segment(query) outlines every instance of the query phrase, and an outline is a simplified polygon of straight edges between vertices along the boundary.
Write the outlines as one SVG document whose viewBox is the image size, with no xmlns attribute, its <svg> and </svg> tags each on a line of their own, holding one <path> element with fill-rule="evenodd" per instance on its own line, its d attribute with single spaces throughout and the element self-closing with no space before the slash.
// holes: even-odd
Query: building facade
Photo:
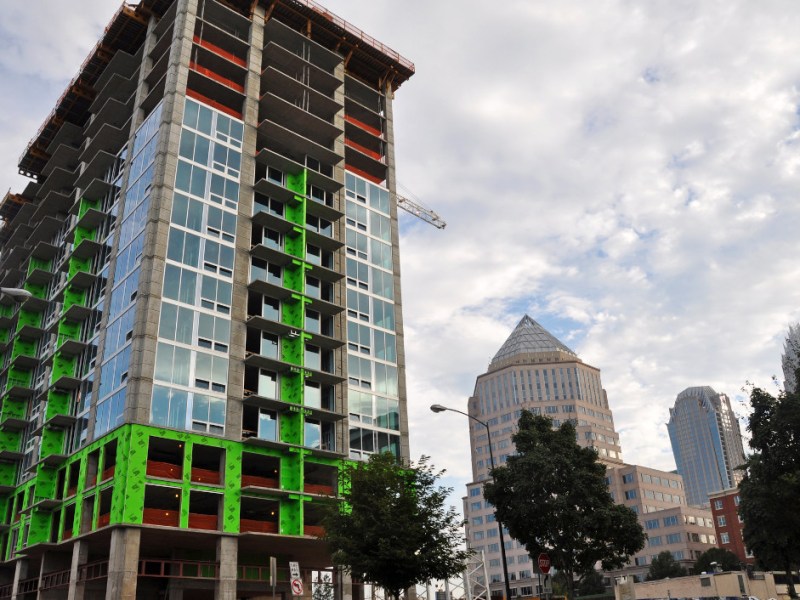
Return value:
<svg viewBox="0 0 800 600">
<path fill-rule="evenodd" d="M 796 371 L 800 366 L 800 323 L 796 323 L 790 326 L 784 344 L 784 352 L 782 355 L 782 370 L 784 374 L 784 389 L 788 392 L 795 392 L 797 389 L 797 380 Z"/>
<path fill-rule="evenodd" d="M 608 468 L 607 479 L 612 496 L 617 503 L 627 506 L 635 511 L 648 539 L 643 549 L 631 557 L 625 568 L 610 574 L 614 576 L 626 575 L 637 581 L 645 581 L 652 560 L 660 553 L 668 550 L 675 560 L 688 570 L 703 552 L 716 546 L 716 537 L 711 512 L 705 508 L 687 505 L 682 478 L 678 474 L 640 466 L 627 464 L 623 466 Z"/>
<path fill-rule="evenodd" d="M 742 477 L 743 473 L 737 469 L 745 460 L 740 428 L 727 395 L 717 393 L 710 386 L 688 388 L 677 395 L 675 405 L 670 410 L 670 418 L 667 426 L 678 472 L 684 479 L 688 504 L 707 506 L 709 493 L 737 486 Z"/>
<path fill-rule="evenodd" d="M 739 501 L 739 492 L 737 487 L 709 494 L 711 509 L 719 548 L 730 551 L 737 556 L 742 563 L 751 565 L 755 564 L 755 557 L 748 552 L 743 539 L 743 529 L 744 525 L 738 511 Z"/>
<path fill-rule="evenodd" d="M 606 465 L 609 490 L 614 500 L 631 508 L 651 538 L 651 544 L 630 559 L 629 565 L 614 575 L 627 575 L 643 580 L 653 556 L 668 549 L 678 561 L 689 567 L 702 552 L 716 543 L 710 511 L 688 506 L 682 478 L 677 474 L 624 463 L 611 411 L 598 369 L 586 364 L 570 349 L 527 315 L 518 324 L 492 360 L 486 373 L 478 376 L 473 394 L 468 401 L 468 414 L 489 424 L 494 457 L 499 466 L 515 452 L 512 439 L 522 409 L 550 416 L 557 427 L 565 418 L 575 422 L 579 444 L 595 448 L 601 461 Z M 473 481 L 467 485 L 467 494 L 463 501 L 468 546 L 484 557 L 492 597 L 504 596 L 504 587 L 499 532 L 492 505 L 483 498 L 483 483 L 488 479 L 490 466 L 489 443 L 485 427 L 469 420 Z M 504 531 L 511 595 L 528 596 L 540 594 L 538 570 L 523 546 Z"/>
<path fill-rule="evenodd" d="M 570 418 L 575 423 L 581 445 L 595 447 L 602 461 L 609 465 L 622 465 L 621 449 L 598 369 L 586 364 L 570 349 L 527 315 L 518 324 L 492 360 L 486 373 L 478 376 L 473 394 L 468 403 L 468 414 L 489 424 L 495 460 L 501 466 L 514 451 L 512 436 L 516 429 L 516 423 L 523 409 L 553 417 L 555 426 Z M 469 420 L 473 481 L 467 487 L 467 496 L 463 499 L 468 546 L 484 554 L 492 596 L 503 596 L 504 590 L 499 534 L 492 507 L 483 497 L 483 482 L 489 477 L 490 461 L 487 434 L 484 426 Z M 538 570 L 521 544 L 506 535 L 505 540 L 511 592 L 523 596 L 537 594 L 538 578 L 534 575 Z"/>
<path fill-rule="evenodd" d="M 386 450 L 408 456 L 392 109 L 393 93 L 414 71 L 413 63 L 311 1 L 142 0 L 138 5 L 123 5 L 19 161 L 20 172 L 32 179 L 24 191 L 7 195 L 0 206 L 0 285 L 28 290 L 32 296 L 19 304 L 1 304 L 0 439 L 0 597 L 26 596 L 131 598 L 144 596 L 245 598 L 264 593 L 270 555 L 278 558 L 278 590 L 288 595 L 288 562 L 299 561 L 310 593 L 331 561 L 320 541 L 322 506 L 337 494 L 340 461 Z"/>
</svg>

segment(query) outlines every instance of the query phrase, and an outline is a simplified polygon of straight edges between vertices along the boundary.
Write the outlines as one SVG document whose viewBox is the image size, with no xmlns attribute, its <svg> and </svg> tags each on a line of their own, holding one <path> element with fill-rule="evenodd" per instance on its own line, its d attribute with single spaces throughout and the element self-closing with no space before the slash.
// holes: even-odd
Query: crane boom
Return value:
<svg viewBox="0 0 800 600">
<path fill-rule="evenodd" d="M 439 229 L 444 229 L 447 223 L 435 212 L 413 201 L 406 197 L 396 194 L 396 198 L 398 207 L 428 223 Z"/>
</svg>

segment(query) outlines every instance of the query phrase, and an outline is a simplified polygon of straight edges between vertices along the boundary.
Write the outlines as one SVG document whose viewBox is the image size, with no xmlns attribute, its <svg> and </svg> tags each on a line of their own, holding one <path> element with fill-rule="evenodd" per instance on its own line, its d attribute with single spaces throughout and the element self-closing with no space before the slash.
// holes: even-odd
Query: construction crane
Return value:
<svg viewBox="0 0 800 600">
<path fill-rule="evenodd" d="M 419 203 L 401 195 L 395 194 L 398 207 L 428 223 L 439 229 L 444 229 L 447 223 L 434 211 L 425 207 Z"/>
</svg>

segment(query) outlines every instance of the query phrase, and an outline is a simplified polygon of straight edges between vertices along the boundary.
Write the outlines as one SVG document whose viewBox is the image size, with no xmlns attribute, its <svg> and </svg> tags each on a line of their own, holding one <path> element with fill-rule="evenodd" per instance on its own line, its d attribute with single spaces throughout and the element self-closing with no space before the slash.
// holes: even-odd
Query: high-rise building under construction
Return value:
<svg viewBox="0 0 800 600">
<path fill-rule="evenodd" d="M 0 597 L 136 598 L 249 598 L 268 594 L 269 556 L 278 558 L 277 591 L 289 596 L 288 562 L 299 562 L 307 596 L 327 582 L 350 594 L 327 568 L 331 561 L 319 539 L 322 506 L 337 494 L 340 461 L 386 450 L 408 456 L 391 98 L 398 87 L 414 73 L 414 64 L 310 0 L 143 0 L 122 6 L 19 160 L 20 172 L 32 180 L 22 192 L 8 194 L 0 206 L 0 285 L 29 291 L 26 299 L 3 298 L 0 310 Z"/>
</svg>

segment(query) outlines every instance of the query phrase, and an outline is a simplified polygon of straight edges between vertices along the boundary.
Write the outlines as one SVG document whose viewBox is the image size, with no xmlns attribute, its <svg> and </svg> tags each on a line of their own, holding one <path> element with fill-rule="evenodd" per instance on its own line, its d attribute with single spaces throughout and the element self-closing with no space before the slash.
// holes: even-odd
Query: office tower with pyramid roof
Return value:
<svg viewBox="0 0 800 600">
<path fill-rule="evenodd" d="M 523 409 L 552 417 L 555 426 L 568 419 L 576 424 L 579 444 L 596 448 L 601 460 L 609 466 L 622 464 L 621 450 L 605 391 L 602 386 L 599 369 L 584 363 L 577 354 L 526 314 L 521 320 L 489 364 L 487 372 L 478 376 L 473 393 L 468 402 L 468 414 L 489 424 L 496 463 L 501 466 L 514 451 L 512 435 L 516 430 L 516 423 Z M 482 483 L 489 478 L 490 459 L 486 428 L 470 419 L 470 436 L 473 482 L 468 484 L 464 507 L 469 547 L 479 552 L 483 551 L 492 597 L 503 596 L 503 585 L 499 533 L 492 508 L 483 497 Z M 519 543 L 506 537 L 505 541 L 510 579 L 518 597 L 536 593 L 536 569 L 526 551 Z"/>
<path fill-rule="evenodd" d="M 572 419 L 576 427 L 578 444 L 596 449 L 599 459 L 607 468 L 606 479 L 612 498 L 635 512 L 650 537 L 647 546 L 631 558 L 627 567 L 609 575 L 624 574 L 643 581 L 652 558 L 662 550 L 668 550 L 683 566 L 690 566 L 701 553 L 715 544 L 710 510 L 687 506 L 681 475 L 623 462 L 620 445 L 606 394 L 601 382 L 599 369 L 584 363 L 574 352 L 526 314 L 521 320 L 489 364 L 487 372 L 478 376 L 473 394 L 468 401 L 468 414 L 488 424 L 496 463 L 501 466 L 515 450 L 512 439 L 522 409 L 551 417 L 555 426 Z M 467 485 L 464 508 L 468 546 L 484 558 L 491 598 L 504 597 L 504 586 L 499 532 L 492 507 L 483 497 L 483 484 L 489 477 L 490 458 L 486 427 L 469 420 L 473 481 Z M 542 594 L 536 568 L 522 545 L 506 535 L 505 539 L 511 595 L 516 597 Z M 479 577 L 474 583 L 483 586 Z"/>
</svg>

